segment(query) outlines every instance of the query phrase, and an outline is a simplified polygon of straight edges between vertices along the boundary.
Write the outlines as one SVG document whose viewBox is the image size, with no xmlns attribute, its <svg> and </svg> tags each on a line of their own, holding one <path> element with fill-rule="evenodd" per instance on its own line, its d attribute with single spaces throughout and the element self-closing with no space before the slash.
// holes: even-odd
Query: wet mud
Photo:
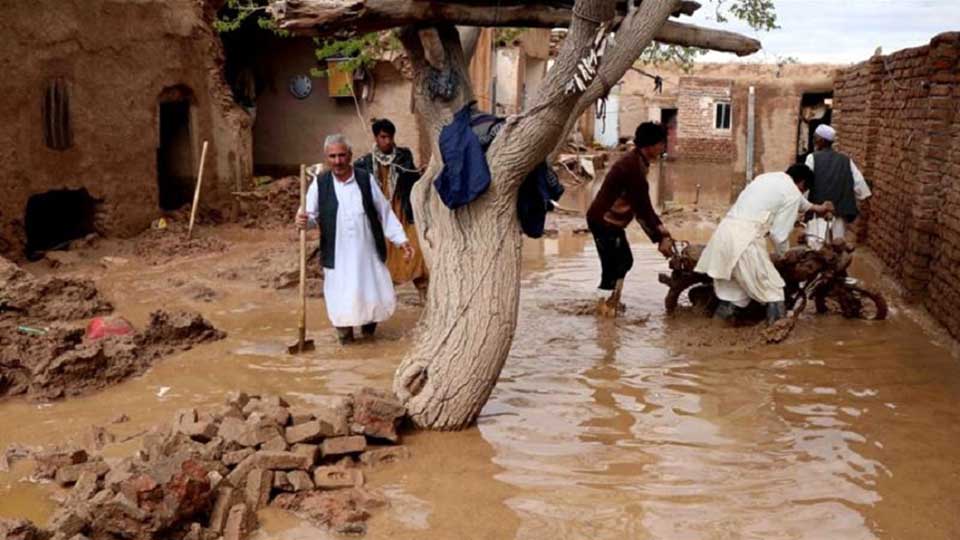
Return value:
<svg viewBox="0 0 960 540">
<path fill-rule="evenodd" d="M 38 278 L 12 262 L 0 257 L 0 326 L 6 327 L 45 321 L 60 320 L 73 320 L 111 312 L 113 305 L 102 296 L 92 280 L 80 278 L 65 278 L 53 276 Z"/>
<path fill-rule="evenodd" d="M 152 229 L 143 233 L 136 238 L 129 250 L 121 255 L 136 259 L 153 266 L 166 264 L 180 258 L 215 253 L 221 253 L 227 250 L 228 244 L 221 239 L 214 236 L 197 236 L 187 239 L 187 227 L 180 224 L 168 226 L 164 229 Z"/>
<path fill-rule="evenodd" d="M 475 428 L 456 433 L 413 433 L 402 440 L 412 453 L 402 466 L 386 468 L 369 478 L 367 486 L 383 494 L 386 504 L 369 517 L 367 539 L 471 538 L 562 539 L 596 538 L 949 539 L 960 537 L 955 481 L 960 465 L 953 457 L 960 442 L 960 365 L 949 349 L 927 333 L 916 310 L 890 294 L 891 314 L 887 321 L 861 321 L 806 312 L 786 342 L 758 347 L 739 329 L 716 325 L 681 306 L 673 317 L 664 314 L 665 287 L 656 280 L 668 265 L 637 229 L 629 232 L 635 263 L 625 283 L 623 318 L 604 319 L 586 314 L 594 299 L 600 270 L 591 236 L 560 228 L 554 237 L 524 243 L 519 321 L 514 342 L 500 379 Z M 116 440 L 103 445 L 104 460 L 120 459 L 140 444 L 137 434 L 171 418 L 179 408 L 219 405 L 225 392 L 238 388 L 287 396 L 292 406 L 305 406 L 367 386 L 389 389 L 395 368 L 410 345 L 420 312 L 413 286 L 399 286 L 398 310 L 372 340 L 345 347 L 337 343 L 320 299 L 308 302 L 308 334 L 318 342 L 316 352 L 290 357 L 284 347 L 296 333 L 296 289 L 264 287 L 254 259 L 274 252 L 278 264 L 296 260 L 293 232 L 228 226 L 200 229 L 200 237 L 215 236 L 228 244 L 225 251 L 184 257 L 156 267 L 134 258 L 123 264 L 102 264 L 104 246 L 70 266 L 71 277 L 91 278 L 117 311 L 141 327 L 157 307 L 198 311 L 228 337 L 171 355 L 141 375 L 92 394 L 41 405 L 23 400 L 0 401 L 0 449 L 12 444 L 44 447 L 82 438 L 95 426 L 106 426 Z M 0 516 L 49 523 L 58 486 L 27 482 L 34 470 L 27 459 L 0 473 Z M 311 521 L 303 511 L 272 506 L 260 510 L 254 540 L 335 538 L 330 530 Z M 870 285 L 887 281 L 869 251 L 858 252 L 850 273 Z M 701 244 L 709 238 L 710 223 L 692 220 L 674 227 L 675 235 Z M 194 284 L 216 291 L 212 303 L 189 293 Z M 109 424 L 122 412 L 130 421 Z M 183 280 L 173 291 L 169 280 Z"/>
<path fill-rule="evenodd" d="M 54 322 L 44 329 L 40 335 L 15 331 L 11 327 L 0 340 L 0 398 L 24 394 L 30 400 L 47 401 L 87 393 L 113 385 L 123 380 L 143 373 L 159 359 L 175 352 L 185 350 L 202 343 L 222 339 L 225 334 L 196 313 L 179 312 L 169 313 L 161 310 L 151 314 L 149 323 L 144 330 L 127 335 L 110 336 L 95 340 L 86 338 L 87 329 Z"/>
<path fill-rule="evenodd" d="M 262 288 L 271 289 L 287 289 L 299 287 L 299 246 L 287 245 L 267 248 L 251 256 L 250 260 L 218 271 L 216 277 L 220 279 L 254 281 Z M 318 249 L 316 242 L 310 242 L 307 250 L 306 289 L 308 298 L 323 298 L 323 275 L 320 266 L 316 264 Z"/>
</svg>

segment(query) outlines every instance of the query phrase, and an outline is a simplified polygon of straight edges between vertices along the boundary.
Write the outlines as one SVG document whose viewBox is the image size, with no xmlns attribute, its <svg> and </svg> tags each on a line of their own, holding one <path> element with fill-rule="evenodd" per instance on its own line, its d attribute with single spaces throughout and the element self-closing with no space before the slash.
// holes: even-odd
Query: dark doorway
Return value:
<svg viewBox="0 0 960 540">
<path fill-rule="evenodd" d="M 829 92 L 811 92 L 802 94 L 800 109 L 800 116 L 798 124 L 797 162 L 803 162 L 809 152 L 813 152 L 813 138 L 816 128 L 822 124 L 830 125 L 832 121 L 832 105 L 833 91 Z"/>
<path fill-rule="evenodd" d="M 159 106 L 160 135 L 159 146 L 157 150 L 157 162 L 159 197 L 159 205 L 162 210 L 175 210 L 188 203 L 192 200 L 195 179 L 193 177 L 193 154 L 191 146 L 190 125 L 190 102 L 186 99 L 178 99 L 170 101 L 161 102 Z"/>
<path fill-rule="evenodd" d="M 661 111 L 661 115 L 660 122 L 667 130 L 668 137 L 665 152 L 669 154 L 676 146 L 677 128 L 677 121 L 678 109 L 674 108 L 663 108 Z"/>
<path fill-rule="evenodd" d="M 71 240 L 82 238 L 95 231 L 94 220 L 97 200 L 90 196 L 86 189 L 66 190 L 55 190 L 31 196 L 26 203 L 25 222 L 27 242 L 25 251 L 28 259 L 34 260 L 43 251 L 66 248 Z"/>
</svg>

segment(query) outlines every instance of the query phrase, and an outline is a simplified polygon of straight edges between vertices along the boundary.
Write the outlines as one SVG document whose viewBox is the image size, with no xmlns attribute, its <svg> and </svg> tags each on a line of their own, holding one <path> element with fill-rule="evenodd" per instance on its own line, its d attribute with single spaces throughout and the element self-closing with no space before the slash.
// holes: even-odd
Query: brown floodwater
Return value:
<svg viewBox="0 0 960 540">
<path fill-rule="evenodd" d="M 555 238 L 526 242 L 519 322 L 512 350 L 499 381 L 475 428 L 456 433 L 417 433 L 404 437 L 413 459 L 370 474 L 370 485 L 386 494 L 392 504 L 371 519 L 368 539 L 947 539 L 960 538 L 960 410 L 960 363 L 918 321 L 923 319 L 893 298 L 891 319 L 884 322 L 847 321 L 837 316 L 805 316 L 789 341 L 775 346 L 732 347 L 688 344 L 704 327 L 683 317 L 666 318 L 661 304 L 666 289 L 655 278 L 667 266 L 651 245 L 634 236 L 635 265 L 625 284 L 626 315 L 617 321 L 586 315 L 600 272 L 590 236 L 561 232 Z M 151 309 L 196 309 L 228 334 L 228 339 L 165 358 L 143 376 L 88 396 L 41 405 L 17 399 L 0 402 L 0 446 L 54 444 L 78 439 L 93 425 L 103 425 L 128 442 L 107 447 L 107 455 L 120 456 L 137 446 L 139 431 L 172 418 L 176 408 L 219 403 L 228 390 L 279 393 L 301 403 L 368 385 L 389 388 L 394 369 L 409 345 L 419 313 L 414 289 L 402 287 L 397 315 L 383 326 L 376 341 L 343 348 L 335 342 L 320 300 L 309 301 L 308 325 L 318 345 L 315 353 L 291 357 L 282 351 L 296 331 L 296 292 L 260 288 L 252 274 L 224 280 L 218 272 L 241 265 L 278 242 L 294 244 L 289 233 L 247 231 L 226 227 L 201 233 L 220 234 L 234 243 L 228 252 L 151 267 L 132 259 L 95 272 L 101 289 L 135 325 L 144 325 Z M 52 512 L 54 487 L 27 482 L 28 462 L 0 475 L 0 517 L 27 517 L 43 522 Z M 256 540 L 334 538 L 279 510 L 264 510 Z M 218 298 L 208 303 L 182 293 L 181 282 L 213 288 Z M 866 253 L 853 272 L 870 283 L 883 281 Z M 686 228 L 682 236 L 703 242 L 710 227 Z M 120 412 L 132 418 L 127 424 L 108 424 Z"/>
</svg>

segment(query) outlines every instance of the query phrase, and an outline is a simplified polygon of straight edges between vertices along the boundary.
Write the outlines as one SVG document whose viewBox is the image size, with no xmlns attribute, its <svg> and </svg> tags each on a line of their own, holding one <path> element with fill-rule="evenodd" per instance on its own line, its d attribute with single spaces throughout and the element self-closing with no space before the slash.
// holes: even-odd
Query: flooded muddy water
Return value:
<svg viewBox="0 0 960 540">
<path fill-rule="evenodd" d="M 960 456 L 960 362 L 924 332 L 897 299 L 889 321 L 869 323 L 808 314 L 785 344 L 760 347 L 713 346 L 708 339 L 689 339 L 708 330 L 686 317 L 665 317 L 662 305 L 665 288 L 655 276 L 667 266 L 651 245 L 633 236 L 635 263 L 623 294 L 628 313 L 618 320 L 599 319 L 581 308 L 592 303 L 600 271 L 591 237 L 562 231 L 555 237 L 525 244 L 520 316 L 514 345 L 499 382 L 476 427 L 459 433 L 415 433 L 404 437 L 413 459 L 370 474 L 370 485 L 386 493 L 392 505 L 371 519 L 368 539 L 827 539 L 960 538 Z M 309 402 L 324 394 L 354 391 L 365 385 L 388 388 L 420 314 L 413 287 L 401 287 L 397 316 L 383 325 L 377 340 L 348 347 L 337 345 L 320 300 L 309 300 L 308 327 L 318 346 L 314 353 L 293 357 L 282 352 L 296 331 L 296 289 L 262 289 L 253 275 L 223 280 L 222 269 L 237 267 L 281 241 L 294 246 L 292 234 L 223 228 L 201 232 L 220 235 L 232 244 L 226 252 L 149 267 L 133 259 L 96 272 L 97 284 L 123 315 L 142 327 L 153 308 L 187 308 L 199 311 L 229 337 L 164 359 L 143 376 L 91 395 L 47 404 L 10 400 L 0 403 L 0 449 L 11 443 L 38 445 L 78 440 L 94 425 L 103 425 L 123 442 L 106 447 L 107 455 L 123 455 L 138 445 L 137 434 L 151 425 L 171 420 L 176 409 L 219 402 L 232 389 L 285 394 L 293 402 Z M 0 475 L 0 516 L 46 519 L 54 487 L 24 482 L 30 467 L 23 463 Z M 281 511 L 263 510 L 257 539 L 333 538 Z M 215 290 L 215 301 L 195 298 L 170 284 L 170 279 Z M 853 273 L 869 281 L 881 279 L 870 264 L 858 264 Z M 710 228 L 685 228 L 687 239 L 705 241 Z M 120 412 L 129 415 L 130 422 L 109 424 Z"/>
</svg>

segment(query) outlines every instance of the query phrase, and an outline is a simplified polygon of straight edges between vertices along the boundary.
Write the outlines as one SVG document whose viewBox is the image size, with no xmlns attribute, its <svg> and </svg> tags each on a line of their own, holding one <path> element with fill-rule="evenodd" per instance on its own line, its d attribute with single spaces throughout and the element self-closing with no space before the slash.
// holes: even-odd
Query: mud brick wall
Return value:
<svg viewBox="0 0 960 540">
<path fill-rule="evenodd" d="M 161 104 L 184 96 L 191 108 L 181 155 L 191 156 L 176 163 L 191 180 L 199 167 L 202 143 L 209 140 L 200 204 L 227 211 L 233 204 L 231 193 L 250 180 L 252 169 L 251 116 L 235 103 L 223 77 L 223 48 L 213 27 L 214 3 L 191 0 L 39 0 L 32 2 L 0 1 L 5 60 L 0 60 L 5 75 L 0 80 L 0 230 L 0 255 L 19 258 L 26 243 L 25 210 L 30 197 L 51 191 L 85 189 L 98 203 L 98 231 L 109 236 L 132 236 L 144 230 L 160 215 L 158 149 L 161 145 Z M 45 136 L 49 117 L 66 119 L 56 131 L 72 133 L 72 142 L 52 147 Z M 52 80 L 61 80 L 64 107 L 55 108 L 62 114 L 48 114 Z"/>
<path fill-rule="evenodd" d="M 835 86 L 835 126 L 838 131 L 838 149 L 850 154 L 874 189 L 860 226 L 866 230 L 866 240 L 899 279 L 912 298 L 924 303 L 955 337 L 960 337 L 960 318 L 955 316 L 960 306 L 960 143 L 960 33 L 952 32 L 935 36 L 927 46 L 903 50 L 886 56 L 876 56 L 841 72 Z"/>
<path fill-rule="evenodd" d="M 688 77 L 681 77 L 679 83 L 679 93 L 677 102 L 678 114 L 677 122 L 678 126 L 676 154 L 685 159 L 700 161 L 709 161 L 728 162 L 736 150 L 732 129 L 721 130 L 715 128 L 715 109 L 718 102 L 732 103 L 732 81 L 727 79 L 712 79 Z"/>
</svg>

